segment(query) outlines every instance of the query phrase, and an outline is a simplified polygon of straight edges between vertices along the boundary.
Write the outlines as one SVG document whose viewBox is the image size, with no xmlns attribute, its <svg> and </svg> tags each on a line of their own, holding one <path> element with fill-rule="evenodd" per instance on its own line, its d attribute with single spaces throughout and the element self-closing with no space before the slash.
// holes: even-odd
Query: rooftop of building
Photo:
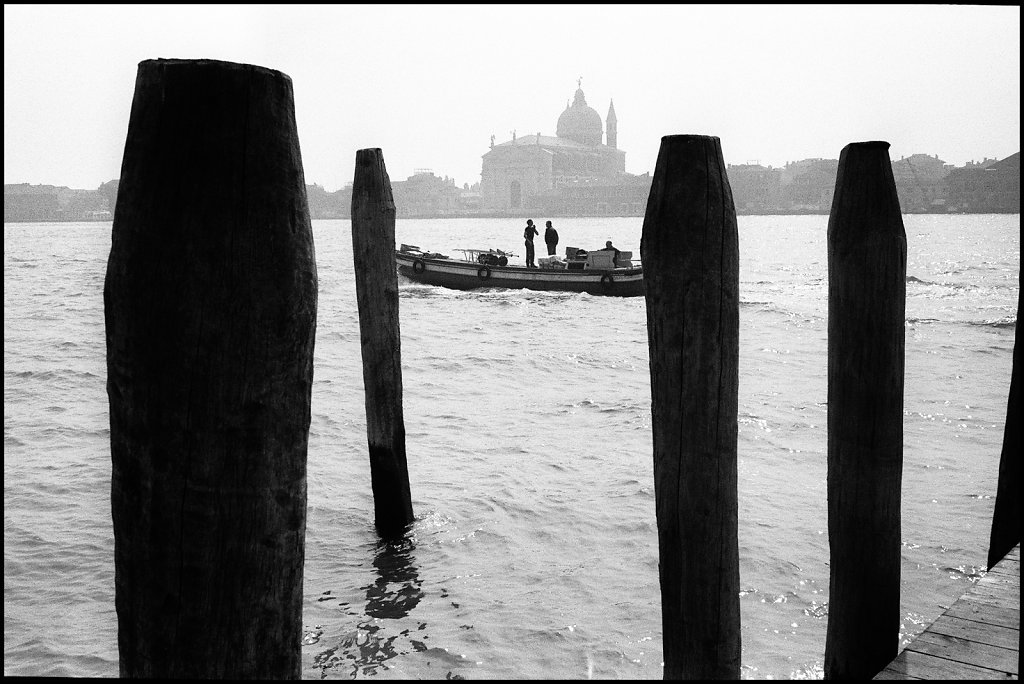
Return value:
<svg viewBox="0 0 1024 684">
<path fill-rule="evenodd" d="M 602 144 L 598 145 L 586 145 L 570 139 L 554 136 L 546 136 L 538 133 L 522 136 L 518 136 L 511 140 L 499 144 L 495 144 L 492 149 L 528 146 L 538 146 L 544 148 L 552 148 L 567 149 L 584 151 L 596 148 L 607 148 L 607 145 Z"/>
</svg>

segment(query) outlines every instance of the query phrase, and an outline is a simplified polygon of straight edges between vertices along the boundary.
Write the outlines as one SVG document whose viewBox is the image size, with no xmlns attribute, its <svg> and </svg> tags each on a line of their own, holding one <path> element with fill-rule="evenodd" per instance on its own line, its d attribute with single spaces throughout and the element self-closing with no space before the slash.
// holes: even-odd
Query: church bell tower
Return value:
<svg viewBox="0 0 1024 684">
<path fill-rule="evenodd" d="M 617 150 L 617 120 L 614 109 L 613 101 L 611 99 L 606 119 L 607 141 L 607 146 Z"/>
</svg>

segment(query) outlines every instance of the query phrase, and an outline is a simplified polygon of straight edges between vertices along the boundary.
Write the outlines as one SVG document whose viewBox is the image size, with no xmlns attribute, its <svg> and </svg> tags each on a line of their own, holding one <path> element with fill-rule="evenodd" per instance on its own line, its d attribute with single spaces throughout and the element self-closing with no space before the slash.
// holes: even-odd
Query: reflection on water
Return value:
<svg viewBox="0 0 1024 684">
<path fill-rule="evenodd" d="M 372 563 L 377 573 L 377 580 L 363 588 L 366 593 L 365 615 L 361 617 L 356 628 L 342 636 L 335 645 L 316 655 L 313 662 L 314 667 L 320 670 L 321 678 L 326 678 L 334 667 L 340 670 L 351 668 L 350 676 L 354 678 L 378 674 L 378 669 L 389 669 L 387 661 L 410 652 L 430 650 L 422 641 L 428 637 L 421 632 L 426 628 L 426 623 L 418 623 L 414 629 L 407 627 L 398 631 L 404 622 L 392 622 L 402 620 L 420 603 L 423 593 L 413 554 L 415 545 L 408 535 L 400 540 L 378 541 Z M 411 638 L 411 634 L 422 634 L 419 639 Z"/>
<path fill-rule="evenodd" d="M 381 634 L 377 634 L 382 630 L 380 626 L 368 623 L 360 623 L 355 631 L 345 635 L 338 644 L 314 656 L 314 667 L 320 669 L 322 678 L 327 678 L 329 669 L 336 668 L 343 669 L 347 664 L 351 669 L 351 677 L 370 676 L 377 674 L 377 670 L 388 660 L 406 652 L 397 650 L 394 644 L 399 635 L 394 635 L 386 638 Z"/>
<path fill-rule="evenodd" d="M 406 536 L 396 541 L 379 541 L 373 562 L 378 574 L 375 583 L 366 587 L 367 606 L 366 613 L 370 618 L 395 619 L 405 617 L 419 602 L 423 594 L 416 568 L 413 564 L 412 552 L 415 548 L 412 540 Z"/>
</svg>

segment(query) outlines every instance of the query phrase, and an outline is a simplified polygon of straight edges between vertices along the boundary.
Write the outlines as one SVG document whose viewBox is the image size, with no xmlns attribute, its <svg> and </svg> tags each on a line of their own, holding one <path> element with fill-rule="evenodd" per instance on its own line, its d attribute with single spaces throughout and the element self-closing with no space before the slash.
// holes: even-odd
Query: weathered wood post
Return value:
<svg viewBox="0 0 1024 684">
<path fill-rule="evenodd" d="M 1019 375 L 1022 363 L 1020 357 L 1021 349 L 1018 332 L 1020 323 L 1021 301 L 1019 291 L 1018 296 L 1017 325 L 1015 336 L 1009 394 L 1002 449 L 1000 460 L 996 500 L 994 509 L 987 566 L 991 568 L 1021 541 L 1021 516 L 1020 507 L 1022 450 L 1020 417 L 1024 411 L 1021 394 L 1022 389 Z"/>
<path fill-rule="evenodd" d="M 903 441 L 904 337 L 907 247 L 901 212 L 886 142 L 851 143 L 842 150 L 827 233 L 828 271 L 828 355 L 827 484 L 830 555 L 830 592 L 824 668 L 827 679 L 871 679 L 897 655 L 900 620 L 900 524 Z"/>
<path fill-rule="evenodd" d="M 359 315 L 368 440 L 376 529 L 383 538 L 399 538 L 414 519 L 407 465 L 402 397 L 402 383 L 397 270 L 395 258 L 395 208 L 390 184 L 380 148 L 357 150 L 355 173 L 352 192 L 351 223 L 356 290 Z"/>
<path fill-rule="evenodd" d="M 289 76 L 266 68 L 211 60 L 160 59 L 140 62 L 125 146 L 104 293 L 112 467 L 111 499 L 115 549 L 115 587 L 121 677 L 212 678 L 300 678 L 306 512 L 306 466 L 317 303 L 317 271 Z"/>
<path fill-rule="evenodd" d="M 741 658 L 738 540 L 737 443 L 739 316 L 738 311 L 738 234 L 735 210 L 719 138 L 695 135 L 663 136 L 642 229 L 641 250 L 644 273 L 651 376 L 654 471 L 659 548 L 665 679 L 740 679 Z"/>
</svg>

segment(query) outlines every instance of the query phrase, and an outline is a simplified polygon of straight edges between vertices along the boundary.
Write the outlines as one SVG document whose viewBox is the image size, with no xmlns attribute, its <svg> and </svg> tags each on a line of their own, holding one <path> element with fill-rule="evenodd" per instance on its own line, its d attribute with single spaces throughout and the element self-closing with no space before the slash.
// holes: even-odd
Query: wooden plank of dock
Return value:
<svg viewBox="0 0 1024 684">
<path fill-rule="evenodd" d="M 873 679 L 994 679 L 1015 680 L 1019 679 L 1020 617 L 1020 547 L 1019 543 L 977 583 L 915 639 L 883 670 Z"/>
</svg>

